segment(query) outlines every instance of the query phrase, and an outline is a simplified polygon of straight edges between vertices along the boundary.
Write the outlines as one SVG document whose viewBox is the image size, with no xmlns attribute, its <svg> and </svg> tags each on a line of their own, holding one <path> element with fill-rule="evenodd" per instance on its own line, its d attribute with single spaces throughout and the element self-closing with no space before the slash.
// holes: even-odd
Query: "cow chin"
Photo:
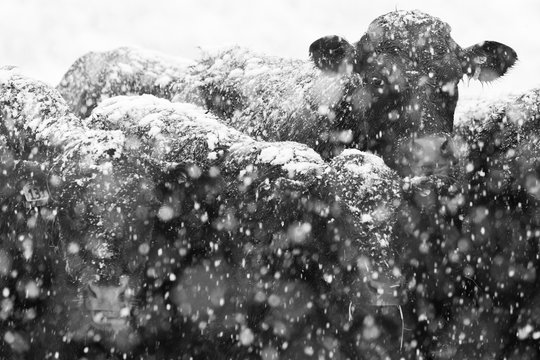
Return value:
<svg viewBox="0 0 540 360">
<path fill-rule="evenodd" d="M 124 326 L 120 326 L 113 330 L 110 328 L 96 328 L 95 323 L 87 318 L 82 319 L 75 317 L 70 320 L 71 329 L 67 333 L 69 340 L 74 341 L 81 344 L 85 344 L 85 346 L 94 344 L 103 347 L 112 349 L 116 352 L 121 353 L 127 353 L 131 352 L 140 344 L 141 340 L 139 335 L 132 326 L 128 325 Z"/>
</svg>

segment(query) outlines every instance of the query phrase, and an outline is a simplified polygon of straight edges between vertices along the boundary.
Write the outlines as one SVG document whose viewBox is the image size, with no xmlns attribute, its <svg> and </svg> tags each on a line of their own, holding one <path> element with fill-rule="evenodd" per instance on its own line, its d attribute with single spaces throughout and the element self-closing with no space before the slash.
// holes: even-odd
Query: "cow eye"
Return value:
<svg viewBox="0 0 540 360">
<path fill-rule="evenodd" d="M 87 249 L 83 248 L 81 248 L 78 253 L 79 257 L 85 261 L 90 259 L 91 258 L 91 254 Z"/>
<path fill-rule="evenodd" d="M 385 81 L 382 79 L 377 77 L 373 77 L 371 80 L 371 83 L 375 86 L 381 87 L 385 85 Z"/>
<path fill-rule="evenodd" d="M 442 56 L 449 52 L 449 48 L 440 44 L 433 44 L 432 48 L 430 50 L 432 53 L 432 55 L 441 56 Z"/>
<path fill-rule="evenodd" d="M 96 292 L 91 284 L 89 284 L 86 289 L 87 289 L 89 295 L 94 298 L 98 298 L 98 296 L 97 292 Z"/>
</svg>

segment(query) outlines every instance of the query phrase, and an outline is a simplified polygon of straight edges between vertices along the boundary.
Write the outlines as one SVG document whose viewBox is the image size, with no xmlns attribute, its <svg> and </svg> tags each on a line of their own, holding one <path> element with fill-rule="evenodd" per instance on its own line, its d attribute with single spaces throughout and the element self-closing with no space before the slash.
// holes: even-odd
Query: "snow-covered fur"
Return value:
<svg viewBox="0 0 540 360">
<path fill-rule="evenodd" d="M 171 169 L 163 189 L 157 232 L 163 234 L 162 247 L 174 258 L 178 258 L 178 246 L 187 252 L 180 259 L 163 265 L 160 256 L 152 257 L 147 264 L 161 263 L 154 271 L 179 274 L 177 280 L 171 283 L 171 300 L 182 314 L 194 323 L 205 322 L 210 336 L 247 331 L 245 322 L 228 322 L 231 310 L 244 315 L 240 318 L 250 318 L 250 309 L 277 307 L 267 318 L 269 326 L 282 328 L 280 338 L 287 340 L 313 322 L 330 321 L 339 329 L 350 327 L 350 318 L 363 318 L 368 311 L 366 303 L 384 305 L 397 304 L 399 273 L 393 266 L 393 215 L 400 202 L 399 178 L 378 157 L 355 150 L 347 150 L 328 164 L 315 152 L 303 144 L 288 142 L 269 142 L 257 141 L 221 123 L 216 117 L 193 105 L 172 103 L 152 96 L 112 98 L 102 103 L 84 123 L 94 128 L 120 130 L 126 137 L 126 147 L 141 154 L 145 154 L 166 169 Z M 311 293 L 327 299 L 320 304 L 293 303 L 295 298 L 304 299 Z M 275 305 L 276 298 L 293 289 L 286 306 Z M 319 311 L 330 305 L 327 301 L 333 304 L 327 321 L 320 318 Z M 249 330 L 254 342 L 264 338 L 264 332 Z M 186 256 L 191 264 L 179 273 L 178 266 Z M 178 244 L 172 245 L 165 240 L 172 236 L 179 238 Z M 180 159 L 185 162 L 186 169 L 176 170 Z M 200 312 L 200 308 L 211 309 L 211 323 L 206 312 Z M 307 268 L 319 269 L 305 274 L 302 269 Z M 211 276 L 213 267 L 221 275 Z M 191 290 L 193 286 L 203 289 L 196 293 Z M 389 331 L 391 339 L 396 333 Z M 206 180 L 206 185 L 196 190 Z"/>
<path fill-rule="evenodd" d="M 498 276 L 489 277 L 485 280 L 495 286 L 504 278 L 505 289 L 501 289 L 501 296 L 512 296 L 515 289 L 520 287 L 522 282 L 532 282 L 532 254 L 536 253 L 537 245 L 530 239 L 536 239 L 540 234 L 540 107 L 540 89 L 533 89 L 522 94 L 491 102 L 472 102 L 463 106 L 460 110 L 456 136 L 463 137 L 469 149 L 466 181 L 469 185 L 470 202 L 467 229 L 477 241 L 483 243 L 482 247 L 485 255 L 498 258 L 497 265 L 501 270 Z"/>
<path fill-rule="evenodd" d="M 483 177 L 491 191 L 501 192 L 524 190 L 531 196 L 540 201 L 540 188 L 538 184 L 540 162 L 540 127 L 538 123 L 540 118 L 540 89 L 533 89 L 525 93 L 504 98 L 493 101 L 468 101 L 460 106 L 456 115 L 456 135 L 465 141 L 468 146 L 467 151 L 471 162 L 468 171 L 473 178 Z"/>
<path fill-rule="evenodd" d="M 340 107 L 312 107 L 317 92 L 304 81 L 306 93 L 271 94 L 255 83 L 262 78 L 274 93 L 284 84 L 291 87 L 307 73 L 340 81 L 331 84 L 350 86 L 358 76 L 349 72 L 354 52 L 347 46 L 341 55 L 316 61 L 328 48 L 318 47 L 314 63 L 323 67 L 336 60 L 344 63 L 319 70 L 304 62 L 253 56 L 243 49 L 221 51 L 188 69 L 178 64 L 169 73 L 161 65 L 125 48 L 119 58 L 96 56 L 95 88 L 76 81 L 78 70 L 91 71 L 80 63 L 63 89 L 84 120 L 70 114 L 57 92 L 6 67 L 0 71 L 2 164 L 0 177 L 2 209 L 0 267 L 2 339 L 0 357 L 54 357 L 56 351 L 67 358 L 85 357 L 169 357 L 173 354 L 230 358 L 297 358 L 304 356 L 343 358 L 439 357 L 444 358 L 537 356 L 537 349 L 529 346 L 537 338 L 539 209 L 538 187 L 538 90 L 493 104 L 460 110 L 453 144 L 463 152 L 463 178 L 448 183 L 424 176 L 421 167 L 438 164 L 430 150 L 444 146 L 450 122 L 428 123 L 421 142 L 396 142 L 407 151 L 423 160 L 401 171 L 412 176 L 403 181 L 375 155 L 348 149 L 326 162 L 310 146 L 288 141 L 270 142 L 246 134 L 224 124 L 243 111 L 264 117 L 265 100 L 274 95 L 279 101 L 268 106 L 276 114 L 292 108 L 291 98 L 313 113 L 296 112 L 291 121 L 307 114 L 338 119 Z M 365 43 L 385 78 L 362 77 L 362 88 L 375 86 L 391 93 L 395 46 L 374 52 L 369 46 L 388 45 L 387 26 L 397 26 L 406 45 L 409 31 L 428 28 L 439 34 L 449 32 L 448 25 L 420 12 L 396 12 L 377 18 Z M 465 51 L 463 72 L 484 81 L 500 75 L 515 61 L 515 54 L 502 44 L 487 42 Z M 396 325 L 397 307 L 370 308 L 367 304 L 397 304 L 400 292 L 396 286 L 405 277 L 411 299 L 403 305 L 404 329 Z M 38 199 L 26 206 L 25 184 L 40 184 L 49 190 L 52 204 L 44 207 Z M 449 99 L 428 99 L 423 110 L 430 112 L 443 103 L 451 110 L 455 93 Z M 136 94 L 148 92 L 166 99 L 143 96 L 104 99 L 121 92 Z M 56 245 L 63 251 L 49 263 L 44 248 Z M 442 50 L 432 45 L 419 52 L 430 60 Z M 71 277 L 79 286 L 75 288 L 66 280 L 52 282 L 50 274 Z M 408 135 L 415 133 L 417 122 L 399 124 Z M 279 69 L 291 69 L 302 68 L 290 81 Z M 338 145 L 349 142 L 349 133 L 338 130 Z M 84 100 L 66 90 L 74 84 L 82 91 Z M 381 101 L 382 114 L 397 103 Z M 189 101 L 201 106 L 166 101 L 176 95 L 176 100 Z M 403 353 L 399 353 L 400 330 L 404 331 Z M 437 45 L 436 39 L 422 35 L 427 44 Z M 144 66 L 160 69 L 145 76 Z M 394 258 L 395 245 L 402 245 L 399 258 Z M 41 311 L 49 296 L 54 305 Z M 273 83 L 272 71 L 282 79 Z M 421 73 L 407 79 L 422 80 Z M 435 127 L 444 126 L 440 138 Z M 125 66 L 134 58 L 136 66 Z"/>
<path fill-rule="evenodd" d="M 25 317 L 25 313 L 39 310 L 47 301 L 47 292 L 54 278 L 54 273 L 59 267 L 54 263 L 58 254 L 55 248 L 58 243 L 58 225 L 56 221 L 56 207 L 51 203 L 41 203 L 39 208 L 33 200 L 27 197 L 29 186 L 33 187 L 34 191 L 54 186 L 47 178 L 41 163 L 35 161 L 17 160 L 9 149 L 0 147 L 0 215 L 0 282 L 4 290 L 4 301 L 0 307 L 0 321 L 11 323 L 22 332 L 33 330 L 33 326 Z M 29 346 L 27 339 L 21 338 L 19 345 L 24 348 Z M 5 351 L 4 347 L 0 352 L 0 358 L 11 358 Z"/>
<path fill-rule="evenodd" d="M 173 101 L 197 102 L 209 109 L 233 127 L 256 138 L 274 141 L 290 140 L 304 143 L 326 156 L 336 155 L 344 146 L 358 144 L 357 136 L 364 130 L 363 118 L 353 115 L 352 109 L 342 105 L 343 102 L 349 102 L 352 90 L 361 86 L 362 82 L 359 74 L 326 74 L 314 67 L 312 63 L 304 61 L 279 58 L 255 53 L 245 48 L 235 47 L 204 54 L 197 64 L 190 68 L 190 73 L 172 87 Z M 331 146 L 336 146 L 335 152 Z"/>
<path fill-rule="evenodd" d="M 64 76 L 56 88 L 64 98 L 75 115 L 83 118 L 89 116 L 92 110 L 104 99 L 117 95 L 128 95 L 151 94 L 167 98 L 171 96 L 168 90 L 171 83 L 184 77 L 188 67 L 192 62 L 183 59 L 171 58 L 161 54 L 145 50 L 124 47 L 107 52 L 90 52 L 77 59 Z"/>
<path fill-rule="evenodd" d="M 360 253 L 376 253 L 377 249 L 390 248 L 393 214 L 400 202 L 399 182 L 395 174 L 376 156 L 349 149 L 327 165 L 317 153 L 305 145 L 292 142 L 271 142 L 257 141 L 221 123 L 216 117 L 193 105 L 172 103 L 152 96 L 134 97 L 119 97 L 104 101 L 84 123 L 95 129 L 109 129 L 122 132 L 126 137 L 126 147 L 157 163 L 164 169 L 187 164 L 194 166 L 194 173 L 218 171 L 227 181 L 228 192 L 237 192 L 235 182 L 240 179 L 243 183 L 237 184 L 241 190 L 237 195 L 241 198 L 242 192 L 255 191 L 254 196 L 262 196 L 263 189 L 270 197 L 276 191 L 295 191 L 301 194 L 316 194 L 315 190 L 321 192 L 321 215 L 330 210 L 328 202 L 339 204 L 354 226 L 360 238 L 365 237 L 365 245 L 357 244 Z M 257 211 L 262 213 L 266 211 L 264 206 Z"/>
<path fill-rule="evenodd" d="M 336 156 L 344 147 L 370 150 L 382 156 L 386 163 L 405 177 L 420 171 L 426 173 L 447 172 L 453 161 L 449 136 L 452 131 L 454 110 L 458 98 L 457 84 L 464 74 L 483 81 L 489 81 L 503 75 L 517 60 L 515 52 L 506 45 L 489 41 L 462 50 L 450 36 L 450 27 L 440 19 L 418 11 L 395 11 L 379 17 L 372 22 L 364 36 L 353 46 L 338 36 L 319 39 L 311 45 L 310 51 L 313 62 L 272 57 L 236 47 L 206 53 L 191 66 L 182 68 L 164 84 L 166 89 L 145 86 L 140 82 L 141 74 L 130 69 L 145 64 L 152 82 L 161 68 L 154 58 L 123 49 L 84 56 L 70 69 L 58 87 L 80 99 L 79 103 L 71 102 L 78 114 L 86 102 L 93 103 L 101 95 L 89 95 L 80 91 L 81 83 L 92 89 L 105 89 L 102 93 L 106 96 L 146 92 L 180 102 L 189 102 L 204 106 L 233 127 L 255 138 L 273 141 L 295 141 L 307 144 L 327 159 Z M 110 62 L 99 62 L 95 71 L 103 76 L 89 77 L 84 62 L 92 63 L 95 57 L 108 58 Z M 409 155 L 416 153 L 418 148 L 429 154 L 419 159 Z"/>
<path fill-rule="evenodd" d="M 246 322 L 227 323 L 233 311 L 246 320 L 254 307 L 275 307 L 265 320 L 280 333 L 279 341 L 293 341 L 295 335 L 307 329 L 306 324 L 330 322 L 343 331 L 372 312 L 366 305 L 387 305 L 399 302 L 399 271 L 394 267 L 393 232 L 394 213 L 401 200 L 399 177 L 376 156 L 349 149 L 328 164 L 307 145 L 291 142 L 266 142 L 256 140 L 221 123 L 216 117 L 193 105 L 174 103 L 151 96 L 109 98 L 93 111 L 92 116 L 82 121 L 67 112 L 55 122 L 55 132 L 44 126 L 28 126 L 27 111 L 14 118 L 36 143 L 42 143 L 40 167 L 34 168 L 50 187 L 50 202 L 58 208 L 59 248 L 68 273 L 61 275 L 79 286 L 75 289 L 60 282 L 53 298 L 61 303 L 61 316 L 45 316 L 45 329 L 54 329 L 61 321 L 65 329 L 65 340 L 77 343 L 95 341 L 95 332 L 103 335 L 97 343 L 120 352 L 135 352 L 138 346 L 171 331 L 184 333 L 191 328 L 198 331 L 201 321 L 191 309 L 199 304 L 184 296 L 191 277 L 209 262 L 214 265 L 222 261 L 230 270 L 232 286 L 223 296 L 225 303 L 235 307 L 222 307 L 220 298 L 211 303 L 216 315 L 227 321 L 208 324 L 214 342 L 223 330 L 232 335 L 245 331 Z M 33 87 L 35 96 L 41 96 L 40 83 L 11 72 L 3 79 L 20 95 L 19 84 Z M 23 96 L 12 96 L 3 104 L 11 112 L 13 102 L 21 109 L 36 99 L 17 100 Z M 302 302 L 292 308 L 292 287 L 299 299 L 311 293 L 316 295 L 311 304 Z M 171 316 L 163 308 L 173 304 L 185 318 Z M 25 155 L 21 148 L 6 142 L 10 154 Z M 45 108 L 42 114 L 34 115 L 36 124 L 41 124 L 48 114 Z M 256 339 L 265 339 L 265 330 L 250 330 Z M 36 334 L 37 338 L 48 339 L 45 330 Z M 333 311 L 320 318 L 331 302 Z M 58 96 L 58 108 L 66 105 Z M 14 179 L 6 179 L 9 186 L 15 184 Z M 53 89 L 47 89 L 47 93 L 58 95 Z M 397 336 L 394 330 L 388 332 L 390 337 Z M 9 140 L 10 131 L 1 134 Z"/>
<path fill-rule="evenodd" d="M 87 54 L 77 60 L 63 78 L 58 87 L 59 91 L 65 96 L 74 112 L 85 118 L 103 98 L 118 95 L 135 95 L 146 93 L 180 102 L 188 102 L 207 107 L 235 128 L 255 138 L 278 141 L 288 140 L 301 142 L 318 149 L 326 142 L 347 144 L 353 141 L 351 130 L 341 132 L 340 127 L 345 118 L 340 112 L 349 113 L 346 109 L 339 110 L 335 107 L 346 97 L 348 87 L 360 86 L 359 76 L 326 76 L 307 61 L 285 59 L 257 54 L 243 48 L 235 47 L 226 50 L 206 54 L 195 64 L 187 66 L 133 49 L 121 48 L 106 52 Z M 165 82 L 163 73 L 167 74 Z"/>
<path fill-rule="evenodd" d="M 82 128 L 81 120 L 72 114 L 64 99 L 57 91 L 44 83 L 21 75 L 14 67 L 0 67 L 0 114 L 1 128 L 0 142 L 11 150 L 18 159 L 29 159 L 52 156 L 56 153 L 55 148 L 61 148 L 71 138 L 81 135 L 76 133 Z"/>
<path fill-rule="evenodd" d="M 455 143 L 460 143 L 463 167 L 462 191 L 455 190 L 439 202 L 447 204 L 429 214 L 422 214 L 415 206 L 409 205 L 398 228 L 406 230 L 403 238 L 408 244 L 404 256 L 408 264 L 401 267 L 407 279 L 411 273 L 417 284 L 415 301 L 407 305 L 412 308 L 413 318 L 421 319 L 415 326 L 426 331 L 424 351 L 445 358 L 462 358 L 475 354 L 492 358 L 537 356 L 537 350 L 529 347 L 528 343 L 537 336 L 538 320 L 534 315 L 538 308 L 538 279 L 537 268 L 538 240 L 540 236 L 540 203 L 538 196 L 540 173 L 540 153 L 538 149 L 540 97 L 538 89 L 533 89 L 522 94 L 489 101 L 481 100 L 470 100 L 459 105 L 456 110 Z M 426 325 L 439 322 L 445 325 L 436 328 Z M 426 199 L 432 195 L 419 193 L 417 198 Z M 407 204 L 413 204 L 405 198 Z"/>
</svg>

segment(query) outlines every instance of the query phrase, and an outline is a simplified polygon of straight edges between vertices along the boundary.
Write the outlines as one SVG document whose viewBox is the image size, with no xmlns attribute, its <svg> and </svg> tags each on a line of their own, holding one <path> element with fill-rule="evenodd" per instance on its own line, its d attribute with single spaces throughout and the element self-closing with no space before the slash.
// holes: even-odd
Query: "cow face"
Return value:
<svg viewBox="0 0 540 360">
<path fill-rule="evenodd" d="M 458 83 L 464 75 L 483 81 L 490 81 L 502 75 L 515 63 L 518 55 L 508 46 L 492 41 L 487 41 L 464 49 L 457 45 L 450 35 L 450 26 L 435 17 L 416 11 L 395 11 L 377 18 L 370 25 L 366 33 L 354 47 L 338 36 L 325 37 L 314 42 L 309 49 L 314 64 L 325 72 L 339 72 L 347 68 L 346 64 L 352 64 L 352 70 L 362 76 L 363 86 L 353 90 L 348 104 L 365 124 L 368 133 L 358 134 L 364 138 L 367 149 L 382 155 L 388 165 L 396 169 L 402 168 L 412 157 L 404 155 L 404 150 L 414 148 L 417 153 L 427 153 L 425 158 L 420 159 L 427 168 L 437 166 L 445 156 L 437 154 L 430 154 L 430 147 L 435 143 L 445 144 L 446 135 L 452 133 L 454 112 L 458 98 Z M 395 146 L 405 143 L 404 139 L 412 140 L 413 146 Z M 430 141 L 416 141 L 427 136 Z M 425 150 L 417 148 L 427 144 Z"/>
<path fill-rule="evenodd" d="M 107 162 L 100 165 L 99 169 L 66 177 L 61 196 L 59 214 L 61 247 L 65 256 L 68 275 L 77 286 L 89 326 L 94 330 L 116 333 L 129 328 L 130 314 L 135 297 L 141 288 L 145 263 L 151 241 L 154 215 L 157 209 L 158 203 L 154 195 L 155 186 L 147 167 L 137 164 L 119 161 L 118 163 Z"/>
</svg>

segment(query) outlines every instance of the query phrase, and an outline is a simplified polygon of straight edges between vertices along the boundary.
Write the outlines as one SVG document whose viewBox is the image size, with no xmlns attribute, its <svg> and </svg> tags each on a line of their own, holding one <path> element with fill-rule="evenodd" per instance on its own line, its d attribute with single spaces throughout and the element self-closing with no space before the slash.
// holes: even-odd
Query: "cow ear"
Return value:
<svg viewBox="0 0 540 360">
<path fill-rule="evenodd" d="M 517 59 L 517 54 L 512 48 L 500 43 L 492 41 L 486 41 L 464 49 L 462 60 L 462 66 L 464 73 L 471 78 L 479 80 L 483 82 L 488 82 L 496 79 L 505 74 L 515 63 Z"/>
<path fill-rule="evenodd" d="M 341 37 L 333 35 L 320 38 L 310 45 L 309 50 L 310 58 L 318 68 L 324 71 L 335 72 L 339 72 L 341 67 L 346 60 L 350 61 L 353 57 L 354 52 L 354 48 L 348 41 Z"/>
</svg>

